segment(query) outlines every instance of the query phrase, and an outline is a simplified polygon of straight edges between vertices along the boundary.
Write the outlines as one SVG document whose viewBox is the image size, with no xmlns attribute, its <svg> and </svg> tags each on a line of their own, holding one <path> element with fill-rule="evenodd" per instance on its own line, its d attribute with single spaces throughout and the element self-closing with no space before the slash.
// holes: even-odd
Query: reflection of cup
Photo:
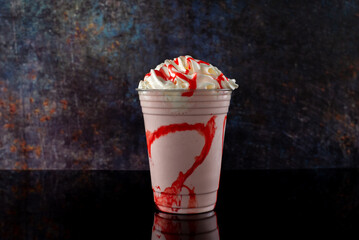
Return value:
<svg viewBox="0 0 359 240">
<path fill-rule="evenodd" d="M 188 94 L 188 90 L 138 90 L 144 118 L 152 184 L 155 203 L 159 210 L 171 213 L 199 213 L 213 210 L 216 204 L 219 182 L 226 117 L 231 97 L 231 90 L 195 90 Z"/>
<path fill-rule="evenodd" d="M 154 214 L 154 220 L 152 232 L 152 239 L 181 239 L 204 240 L 216 240 L 220 239 L 219 234 L 217 222 L 217 217 L 214 211 L 210 212 L 192 215 L 177 215 L 160 212 Z"/>
</svg>

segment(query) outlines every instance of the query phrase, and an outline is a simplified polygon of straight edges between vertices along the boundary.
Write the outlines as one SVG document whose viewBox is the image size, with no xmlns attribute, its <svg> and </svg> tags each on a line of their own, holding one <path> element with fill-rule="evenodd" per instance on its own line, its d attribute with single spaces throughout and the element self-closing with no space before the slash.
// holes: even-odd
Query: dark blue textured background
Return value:
<svg viewBox="0 0 359 240">
<path fill-rule="evenodd" d="M 145 74 L 163 60 L 187 54 L 215 65 L 228 77 L 236 79 L 241 87 L 234 92 L 228 119 L 224 150 L 223 168 L 268 168 L 359 167 L 359 89 L 357 73 L 359 69 L 359 1 L 164 1 L 77 1 L 0 0 L 0 169 L 148 169 L 146 147 L 142 116 L 135 87 Z"/>
</svg>

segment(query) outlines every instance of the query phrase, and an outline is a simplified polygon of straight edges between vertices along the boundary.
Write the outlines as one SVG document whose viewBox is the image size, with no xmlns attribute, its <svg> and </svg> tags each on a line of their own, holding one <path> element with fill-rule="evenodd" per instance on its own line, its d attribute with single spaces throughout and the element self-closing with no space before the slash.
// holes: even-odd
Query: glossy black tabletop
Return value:
<svg viewBox="0 0 359 240">
<path fill-rule="evenodd" d="M 217 205 L 214 212 L 187 217 L 180 215 L 168 215 L 158 212 L 154 206 L 149 171 L 0 171 L 0 239 L 84 239 L 88 238 L 109 239 L 238 239 L 249 234 L 253 235 L 270 234 L 277 235 L 285 230 L 293 234 L 322 233 L 347 233 L 356 231 L 359 221 L 359 169 L 315 169 L 311 170 L 254 170 L 222 171 Z M 162 232 L 165 224 L 172 233 Z M 192 232 L 193 228 L 197 229 L 198 233 Z"/>
</svg>

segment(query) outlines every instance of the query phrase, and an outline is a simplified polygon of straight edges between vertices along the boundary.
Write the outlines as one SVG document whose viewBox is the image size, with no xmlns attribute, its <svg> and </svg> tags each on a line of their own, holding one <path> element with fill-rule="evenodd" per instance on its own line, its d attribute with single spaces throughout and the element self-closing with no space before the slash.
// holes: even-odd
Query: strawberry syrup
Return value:
<svg viewBox="0 0 359 240">
<path fill-rule="evenodd" d="M 205 141 L 204 145 L 201 151 L 200 155 L 196 156 L 194 164 L 184 173 L 180 171 L 177 179 L 173 182 L 171 186 L 166 188 L 165 190 L 159 193 L 154 189 L 161 190 L 159 186 L 155 186 L 153 190 L 154 194 L 154 199 L 157 205 L 171 207 L 173 211 L 178 211 L 181 204 L 181 196 L 179 195 L 183 188 L 185 188 L 188 190 L 190 199 L 189 198 L 188 208 L 195 208 L 197 204 L 196 199 L 196 195 L 194 191 L 194 186 L 192 189 L 185 185 L 184 184 L 188 177 L 194 172 L 197 167 L 203 163 L 209 152 L 212 144 L 215 133 L 216 128 L 215 123 L 216 116 L 212 116 L 209 121 L 205 124 L 201 123 L 191 124 L 186 123 L 174 124 L 159 127 L 158 129 L 152 132 L 146 130 L 146 135 L 149 158 L 152 159 L 151 148 L 154 141 L 159 138 L 168 134 L 183 131 L 196 131 L 204 137 Z"/>
<path fill-rule="evenodd" d="M 225 133 L 225 129 L 227 117 L 227 114 L 224 118 L 223 124 L 222 139 L 222 154 L 223 156 L 224 141 Z"/>
<path fill-rule="evenodd" d="M 192 74 L 192 78 L 186 76 L 189 72 L 191 68 L 191 61 L 198 63 L 196 64 L 201 64 L 210 65 L 210 64 L 204 61 L 193 59 L 195 58 L 189 57 L 185 59 L 187 63 L 187 68 L 184 74 L 178 71 L 175 66 L 171 64 L 167 65 L 166 64 L 168 74 L 165 72 L 163 67 L 159 70 L 154 70 L 155 75 L 159 77 L 160 77 L 166 81 L 171 81 L 176 84 L 176 80 L 174 79 L 178 78 L 182 79 L 188 82 L 189 84 L 189 91 L 182 93 L 182 96 L 190 97 L 194 94 L 193 90 L 197 89 L 197 73 Z M 221 85 L 221 81 L 227 80 L 227 78 L 222 74 L 218 76 L 217 80 L 221 89 L 223 88 Z M 179 59 L 177 58 L 173 60 L 176 65 L 179 65 Z M 151 72 L 147 74 L 144 76 L 147 77 L 151 76 Z"/>
</svg>

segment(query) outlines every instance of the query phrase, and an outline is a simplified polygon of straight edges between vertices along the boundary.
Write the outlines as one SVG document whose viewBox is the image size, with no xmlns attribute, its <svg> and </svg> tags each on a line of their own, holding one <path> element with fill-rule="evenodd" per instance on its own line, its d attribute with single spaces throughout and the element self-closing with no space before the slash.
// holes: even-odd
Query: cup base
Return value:
<svg viewBox="0 0 359 240">
<path fill-rule="evenodd" d="M 215 208 L 215 204 L 209 206 L 194 208 L 174 208 L 157 205 L 156 204 L 157 209 L 163 212 L 175 214 L 194 214 L 203 213 L 211 211 Z"/>
<path fill-rule="evenodd" d="M 195 206 L 191 207 L 187 205 L 191 200 L 191 196 L 187 194 L 173 195 L 154 191 L 154 194 L 158 196 L 165 196 L 167 195 L 170 199 L 178 197 L 181 201 L 181 206 L 169 205 L 165 205 L 160 201 L 156 201 L 155 197 L 155 202 L 157 209 L 163 212 L 169 213 L 186 214 L 196 214 L 211 211 L 215 208 L 216 203 L 217 199 L 217 190 L 211 192 L 205 193 L 199 193 L 195 194 L 195 202 L 196 202 Z"/>
</svg>

